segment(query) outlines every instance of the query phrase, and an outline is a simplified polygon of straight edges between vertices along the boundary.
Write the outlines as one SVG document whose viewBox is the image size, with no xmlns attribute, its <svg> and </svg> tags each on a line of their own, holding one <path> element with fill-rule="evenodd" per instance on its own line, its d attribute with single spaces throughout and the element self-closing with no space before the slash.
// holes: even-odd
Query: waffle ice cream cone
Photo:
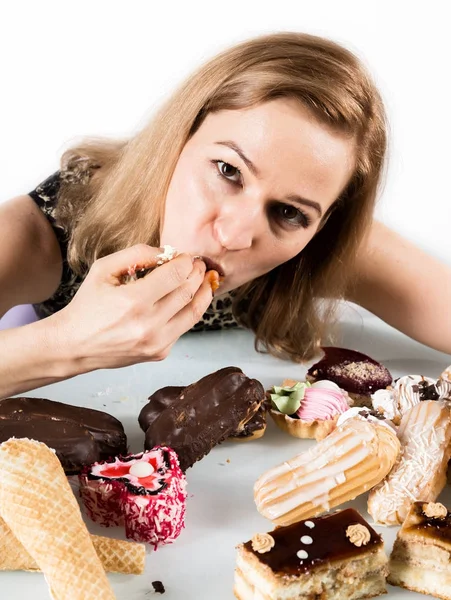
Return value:
<svg viewBox="0 0 451 600">
<path fill-rule="evenodd" d="M 305 452 L 268 471 L 257 480 L 254 487 L 254 496 L 258 511 L 277 525 L 289 525 L 297 521 L 314 517 L 332 508 L 353 499 L 379 483 L 389 473 L 397 458 L 400 447 L 395 431 L 385 423 L 356 417 L 347 420 L 323 440 Z"/>
<path fill-rule="evenodd" d="M 91 539 L 105 571 L 123 574 L 133 574 L 138 575 L 144 573 L 145 561 L 145 546 L 142 544 L 98 536 L 91 535 Z M 19 570 L 30 571 L 40 571 L 39 567 L 32 557 L 13 534 L 3 519 L 0 516 L 0 570 L 11 571 Z"/>
<path fill-rule="evenodd" d="M 0 514 L 14 535 L 24 547 L 44 574 L 53 600 L 114 600 L 115 596 L 106 577 L 105 572 L 81 516 L 78 504 L 72 492 L 61 465 L 54 452 L 44 444 L 32 440 L 11 438 L 0 446 Z"/>
<path fill-rule="evenodd" d="M 451 410 L 448 403 L 430 400 L 421 402 L 413 407 L 403 416 L 397 433 L 401 443 L 401 453 L 397 463 L 386 479 L 371 492 L 368 499 L 368 511 L 376 523 L 387 525 L 402 524 L 408 513 L 413 502 L 420 500 L 424 502 L 433 502 L 445 486 L 447 465 L 451 454 Z"/>
</svg>

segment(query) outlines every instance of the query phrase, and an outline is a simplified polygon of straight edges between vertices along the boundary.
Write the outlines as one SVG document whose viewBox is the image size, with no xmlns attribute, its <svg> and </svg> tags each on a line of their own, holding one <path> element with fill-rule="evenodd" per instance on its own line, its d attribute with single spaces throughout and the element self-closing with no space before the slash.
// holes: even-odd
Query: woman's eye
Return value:
<svg viewBox="0 0 451 600">
<path fill-rule="evenodd" d="M 234 183 L 239 183 L 241 179 L 241 171 L 237 168 L 230 164 L 226 162 L 217 160 L 219 161 L 214 161 L 221 176 Z"/>
<path fill-rule="evenodd" d="M 294 206 L 287 204 L 277 204 L 273 209 L 278 219 L 290 225 L 301 226 L 307 228 L 310 224 L 310 219 L 307 214 L 303 212 Z"/>
</svg>

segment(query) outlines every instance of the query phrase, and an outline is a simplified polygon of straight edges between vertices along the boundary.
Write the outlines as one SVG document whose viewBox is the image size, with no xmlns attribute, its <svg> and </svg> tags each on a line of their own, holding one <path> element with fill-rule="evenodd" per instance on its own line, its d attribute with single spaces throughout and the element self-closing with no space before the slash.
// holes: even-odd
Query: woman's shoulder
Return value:
<svg viewBox="0 0 451 600">
<path fill-rule="evenodd" d="M 55 223 L 55 212 L 58 200 L 59 193 L 61 185 L 61 176 L 60 171 L 56 171 L 32 190 L 28 194 L 53 224 Z"/>
</svg>

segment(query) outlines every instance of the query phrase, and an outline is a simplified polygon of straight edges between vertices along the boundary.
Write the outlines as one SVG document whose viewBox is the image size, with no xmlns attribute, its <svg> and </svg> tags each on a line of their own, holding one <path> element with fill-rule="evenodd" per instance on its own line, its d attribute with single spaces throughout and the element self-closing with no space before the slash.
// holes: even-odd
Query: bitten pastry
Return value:
<svg viewBox="0 0 451 600">
<path fill-rule="evenodd" d="M 185 386 L 167 386 L 158 390 L 148 398 L 148 402 L 142 409 L 138 418 L 141 429 L 145 432 L 164 410 L 175 404 L 185 388 Z M 231 433 L 229 440 L 238 441 L 248 441 L 260 438 L 264 433 L 266 429 L 266 416 L 267 410 L 266 403 L 263 401 L 259 408 L 251 419 L 245 423 L 241 423 L 238 430 Z"/>
<path fill-rule="evenodd" d="M 145 565 L 145 545 L 121 540 L 91 535 L 93 545 L 105 571 L 124 574 L 143 574 Z M 0 571 L 13 571 L 17 570 L 32 571 L 40 571 L 39 567 L 36 562 L 13 534 L 3 519 L 0 516 Z"/>
<path fill-rule="evenodd" d="M 171 448 L 159 447 L 143 453 L 121 457 L 93 465 L 85 469 L 79 477 L 80 483 L 80 494 L 89 516 L 92 520 L 106 527 L 124 525 L 127 538 L 155 545 L 173 542 L 183 530 L 186 505 L 186 478 L 180 469 L 177 456 Z"/>
<path fill-rule="evenodd" d="M 127 441 L 123 426 L 116 418 L 104 412 L 87 408 L 70 405 L 42 398 L 18 397 L 0 400 L 0 443 L 13 437 L 35 439 L 54 449 L 67 475 L 79 473 L 83 466 L 127 452 Z"/>
<path fill-rule="evenodd" d="M 260 382 L 249 378 L 237 367 L 227 367 L 209 375 L 182 390 L 174 401 L 172 402 L 154 418 L 146 430 L 145 449 L 163 445 L 171 447 L 178 455 L 183 472 L 210 452 L 212 448 L 226 439 L 232 434 L 240 430 L 254 416 L 265 400 L 265 392 Z M 143 426 L 148 418 L 142 410 L 139 423 Z"/>
<path fill-rule="evenodd" d="M 286 527 L 280 527 L 268 533 L 258 534 L 249 541 L 238 546 L 234 591 L 235 597 L 241 600 L 277 600 L 322 598 L 320 600 L 354 600 L 371 597 L 386 593 L 387 560 L 381 536 L 374 531 L 358 512 L 351 508 L 324 517 L 298 522 Z"/>
<path fill-rule="evenodd" d="M 451 553 L 451 514 L 442 503 L 427 503 L 418 501 L 413 504 L 402 526 L 397 535 L 389 562 L 389 583 L 413 591 L 430 595 L 443 600 L 451 600 L 451 563 L 449 558 Z"/>
<path fill-rule="evenodd" d="M 12 532 L 43 572 L 53 600 L 114 600 L 115 596 L 106 577 L 104 570 L 82 518 L 78 504 L 56 454 L 44 444 L 29 439 L 12 439 L 0 444 L 0 514 Z"/>
<path fill-rule="evenodd" d="M 270 392 L 271 404 L 270 414 L 279 428 L 295 437 L 302 438 L 313 438 L 319 441 L 323 439 L 335 429 L 339 416 L 349 409 L 349 401 L 352 402 L 347 393 L 343 391 L 334 383 L 330 381 L 317 381 L 313 385 L 308 382 L 298 382 L 294 380 L 284 380 L 281 386 L 274 386 Z"/>
<path fill-rule="evenodd" d="M 371 395 L 379 389 L 384 389 L 392 383 L 392 376 L 386 367 L 368 356 L 359 352 L 349 349 L 333 347 L 323 347 L 324 357 L 310 368 L 307 373 L 307 380 L 313 382 L 324 379 L 332 381 L 349 394 L 356 406 L 371 406 Z"/>
<path fill-rule="evenodd" d="M 120 281 L 123 285 L 135 281 L 144 277 L 150 272 L 156 268 L 172 260 L 178 255 L 178 251 L 170 245 L 163 245 L 163 251 L 155 256 L 155 265 L 151 266 L 132 265 L 121 276 Z M 202 260 L 205 262 L 207 271 L 206 275 L 207 279 L 210 284 L 213 293 L 219 288 L 220 284 L 224 277 L 224 274 L 217 264 L 207 257 L 201 256 L 195 256 L 194 258 Z"/>
<path fill-rule="evenodd" d="M 449 385 L 442 379 L 437 380 L 420 375 L 407 375 L 397 379 L 393 385 L 385 389 L 378 390 L 371 396 L 373 409 L 378 411 L 397 425 L 399 424 L 403 415 L 411 408 L 422 401 L 429 400 L 442 400 L 448 398 L 451 387 L 451 382 Z"/>
<path fill-rule="evenodd" d="M 426 502 L 434 501 L 445 485 L 447 464 L 451 454 L 451 411 L 448 403 L 437 401 L 424 401 L 414 406 L 403 416 L 398 432 L 398 436 L 401 443 L 401 454 L 398 462 L 383 482 L 370 492 L 368 500 L 368 511 L 376 523 L 387 525 L 401 524 L 406 517 L 413 502 L 420 499 Z"/>
<path fill-rule="evenodd" d="M 341 416 L 334 431 L 315 446 L 263 474 L 254 485 L 254 498 L 259 512 L 277 525 L 288 525 L 299 520 L 316 516 L 354 498 L 375 486 L 390 472 L 398 456 L 400 444 L 393 426 L 375 417 L 363 408 L 352 408 Z"/>
</svg>

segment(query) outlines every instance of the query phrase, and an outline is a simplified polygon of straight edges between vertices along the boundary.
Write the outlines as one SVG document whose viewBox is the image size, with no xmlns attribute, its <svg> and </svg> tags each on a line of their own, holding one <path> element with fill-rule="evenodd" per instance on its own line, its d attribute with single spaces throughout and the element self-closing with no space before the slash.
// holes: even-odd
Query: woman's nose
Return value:
<svg viewBox="0 0 451 600">
<path fill-rule="evenodd" d="M 216 219 L 214 225 L 214 231 L 217 239 L 222 246 L 229 250 L 239 250 L 251 247 L 257 231 L 259 219 L 259 208 L 241 205 L 237 205 L 232 209 L 229 208 L 221 212 Z"/>
</svg>

